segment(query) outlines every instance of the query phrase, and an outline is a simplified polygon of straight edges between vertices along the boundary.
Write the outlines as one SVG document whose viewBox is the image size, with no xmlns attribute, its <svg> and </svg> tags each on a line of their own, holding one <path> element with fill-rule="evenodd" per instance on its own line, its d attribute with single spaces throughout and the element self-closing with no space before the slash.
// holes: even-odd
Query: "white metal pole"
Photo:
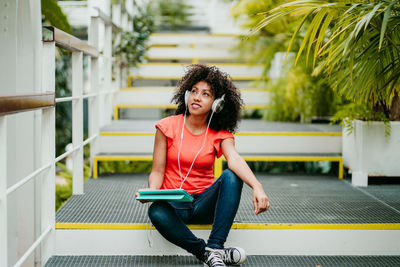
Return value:
<svg viewBox="0 0 400 267">
<path fill-rule="evenodd" d="M 73 194 L 83 194 L 83 137 L 83 101 L 82 97 L 83 87 L 83 52 L 72 52 L 72 96 L 80 98 L 72 100 L 72 140 L 74 149 L 77 148 L 74 152 L 72 157 L 73 159 Z"/>
<path fill-rule="evenodd" d="M 104 46 L 104 58 L 103 56 L 104 62 L 104 91 L 108 91 L 112 90 L 111 82 L 112 78 L 112 26 L 110 25 L 105 25 Z M 111 94 L 107 94 L 105 100 L 105 107 L 106 111 L 104 114 L 105 118 L 104 119 L 104 124 L 107 124 L 111 122 L 111 115 L 113 110 L 112 105 L 112 96 Z"/>
<path fill-rule="evenodd" d="M 112 84 L 114 85 L 112 89 L 115 90 L 117 90 L 121 88 L 122 87 L 123 77 L 123 71 L 124 71 L 120 61 L 116 61 L 112 60 L 112 64 L 114 68 L 115 78 L 115 82 Z M 122 37 L 120 32 L 116 32 L 114 35 L 114 44 L 115 46 L 119 45 L 121 41 L 121 37 Z M 125 18 L 127 21 L 128 17 L 127 13 L 124 13 L 122 16 L 122 22 L 121 20 L 122 30 L 126 30 L 125 23 Z"/>
<path fill-rule="evenodd" d="M 128 31 L 128 14 L 125 12 L 123 12 L 121 18 L 121 26 L 122 30 L 127 31 Z"/>
<path fill-rule="evenodd" d="M 8 218 L 7 205 L 7 152 L 7 131 L 6 127 L 7 121 L 5 116 L 0 116 L 0 266 L 8 266 L 8 227 L 7 222 Z"/>
<path fill-rule="evenodd" d="M 114 4 L 112 7 L 112 20 L 116 25 L 120 27 L 121 25 L 121 4 Z"/>
<path fill-rule="evenodd" d="M 99 135 L 99 119 L 100 107 L 99 84 L 99 58 L 91 58 L 90 65 L 90 92 L 97 94 L 89 100 L 89 136 Z M 100 19 L 97 17 L 91 17 L 91 22 L 89 30 L 89 43 L 93 46 L 99 49 L 99 27 Z M 90 153 L 91 163 L 93 163 L 93 157 L 98 153 L 99 139 L 97 136 L 90 144 Z M 90 165 L 93 167 L 93 164 Z"/>
<path fill-rule="evenodd" d="M 55 247 L 55 166 L 54 162 L 55 156 L 55 108 L 42 109 L 41 127 L 42 125 L 41 146 L 41 159 L 42 165 L 48 164 L 49 162 L 53 163 L 49 169 L 44 172 L 41 181 L 41 235 L 51 226 L 51 231 L 48 237 L 43 241 L 41 248 L 41 259 L 43 266 L 54 253 Z M 42 92 L 55 92 L 55 42 L 44 42 L 42 50 Z"/>
</svg>

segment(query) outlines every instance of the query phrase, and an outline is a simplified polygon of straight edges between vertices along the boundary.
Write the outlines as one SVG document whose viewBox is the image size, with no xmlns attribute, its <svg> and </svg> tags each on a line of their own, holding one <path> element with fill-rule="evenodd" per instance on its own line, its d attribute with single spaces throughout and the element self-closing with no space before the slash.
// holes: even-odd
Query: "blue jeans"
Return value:
<svg viewBox="0 0 400 267">
<path fill-rule="evenodd" d="M 183 203 L 175 202 L 158 201 L 153 203 L 150 207 L 148 213 L 152 223 L 162 236 L 172 243 L 186 250 L 196 256 L 198 259 L 203 260 L 205 250 L 205 246 L 217 249 L 223 248 L 231 227 L 239 205 L 243 185 L 243 181 L 236 176 L 233 172 L 227 169 L 223 173 L 212 185 L 199 195 L 193 195 L 194 199 L 192 203 L 184 202 Z M 212 224 L 212 229 L 206 245 L 204 240 L 195 236 L 185 224 Z"/>
</svg>

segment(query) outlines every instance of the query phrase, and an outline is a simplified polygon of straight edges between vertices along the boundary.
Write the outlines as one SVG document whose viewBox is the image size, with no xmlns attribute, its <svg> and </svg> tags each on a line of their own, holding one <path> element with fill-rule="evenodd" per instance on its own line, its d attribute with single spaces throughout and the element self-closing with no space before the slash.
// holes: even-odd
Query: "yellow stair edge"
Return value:
<svg viewBox="0 0 400 267">
<path fill-rule="evenodd" d="M 233 134 L 235 135 L 256 136 L 342 136 L 342 132 L 249 132 L 243 131 L 245 132 L 237 132 Z M 153 132 L 132 132 L 126 131 L 122 132 L 116 131 L 108 131 L 106 132 L 100 132 L 100 136 L 130 136 L 155 135 L 155 133 Z"/>
<path fill-rule="evenodd" d="M 321 223 L 259 223 L 234 223 L 230 229 L 265 230 L 400 230 L 400 223 L 335 223 L 333 224 Z M 155 229 L 154 226 L 149 223 L 60 223 L 56 223 L 56 229 L 93 229 L 138 230 Z M 209 224 L 204 225 L 192 224 L 187 226 L 191 229 L 209 230 L 213 226 Z"/>
<path fill-rule="evenodd" d="M 119 120 L 119 110 L 122 108 L 143 108 L 162 109 L 176 109 L 178 105 L 170 104 L 158 105 L 138 104 L 118 104 L 114 106 L 114 120 Z M 251 109 L 260 110 L 269 108 L 269 106 L 267 105 L 244 105 L 243 108 L 247 110 Z"/>
<path fill-rule="evenodd" d="M 242 155 L 245 161 L 286 162 L 302 162 L 323 161 L 338 162 L 339 164 L 338 178 L 343 180 L 343 159 L 341 155 L 325 155 L 297 155 L 265 155 L 259 154 L 261 155 Z M 98 179 L 98 162 L 105 161 L 124 161 L 128 160 L 135 161 L 152 161 L 152 155 L 98 155 L 93 158 L 93 173 L 92 175 L 94 179 Z M 214 163 L 214 176 L 218 177 L 222 174 L 223 170 L 223 166 L 222 161 L 226 159 L 222 155 L 222 157 L 216 159 Z"/>
</svg>

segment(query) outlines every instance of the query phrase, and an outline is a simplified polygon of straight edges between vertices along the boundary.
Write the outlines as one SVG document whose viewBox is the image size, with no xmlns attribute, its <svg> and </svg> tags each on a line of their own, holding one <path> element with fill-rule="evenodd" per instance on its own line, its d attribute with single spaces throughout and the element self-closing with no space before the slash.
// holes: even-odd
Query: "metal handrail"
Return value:
<svg viewBox="0 0 400 267">
<path fill-rule="evenodd" d="M 23 112 L 29 111 L 37 109 L 41 109 L 55 106 L 55 92 L 50 92 L 48 93 L 22 95 L 0 96 L 0 115 L 4 115 Z"/>
<path fill-rule="evenodd" d="M 76 100 L 81 98 L 81 96 L 76 96 L 74 97 L 66 97 L 56 98 L 56 103 L 69 102 L 73 100 Z"/>
<path fill-rule="evenodd" d="M 44 34 L 43 46 L 40 54 L 43 58 L 42 67 L 42 90 L 51 92 L 25 95 L 0 96 L 0 209 L 0 233 L 2 237 L 0 257 L 0 265 L 9 265 L 7 243 L 3 241 L 8 239 L 7 224 L 7 198 L 22 186 L 39 176 L 47 183 L 43 183 L 41 208 L 43 209 L 41 234 L 17 261 L 15 266 L 21 266 L 35 250 L 47 239 L 50 245 L 54 245 L 54 224 L 55 220 L 54 203 L 54 185 L 55 163 L 72 154 L 72 159 L 74 163 L 73 177 L 73 194 L 83 194 L 83 147 L 89 144 L 95 153 L 98 145 L 97 139 L 99 135 L 99 115 L 102 111 L 99 105 L 111 105 L 111 94 L 119 90 L 111 89 L 112 51 L 112 35 L 121 31 L 120 27 L 104 14 L 101 10 L 96 8 L 98 13 L 93 21 L 92 45 L 54 27 L 44 27 L 49 34 Z M 41 124 L 41 148 L 37 151 L 41 153 L 40 166 L 11 186 L 7 186 L 7 115 L 38 109 L 42 109 L 40 120 L 35 121 L 35 126 Z M 55 158 L 55 148 L 52 140 L 55 140 L 55 111 L 56 103 L 72 102 L 74 107 L 72 122 L 73 149 Z M 72 52 L 72 96 L 56 98 L 55 91 L 54 69 L 56 46 L 63 48 Z M 86 95 L 83 91 L 83 55 L 91 57 L 90 66 L 91 89 Z M 89 100 L 89 116 L 92 121 L 89 131 L 90 137 L 85 140 L 83 136 L 83 99 Z M 104 51 L 100 54 L 99 43 L 99 22 L 106 26 L 104 30 Z M 104 90 L 99 90 L 100 71 L 99 60 L 100 56 L 103 60 L 104 68 Z M 54 248 L 47 247 L 41 251 L 41 260 L 47 260 Z M 103 116 L 103 123 L 110 119 Z"/>
<path fill-rule="evenodd" d="M 74 147 L 70 150 L 60 155 L 56 158 L 55 157 L 55 162 L 58 162 L 62 160 L 73 153 L 77 150 L 84 146 L 88 144 L 92 141 L 97 137 L 100 135 L 98 134 L 96 134 L 88 138 L 82 142 L 82 145 Z"/>
<path fill-rule="evenodd" d="M 100 92 L 98 93 L 93 93 L 80 96 L 75 96 L 57 97 L 56 99 L 56 103 L 68 102 L 74 100 L 76 100 L 82 98 L 84 99 L 89 98 L 96 97 L 96 96 L 101 94 L 104 92 Z M 114 93 L 117 90 L 113 90 Z"/>
<path fill-rule="evenodd" d="M 81 40 L 59 29 L 52 26 L 45 26 L 45 28 L 49 30 L 53 33 L 52 38 L 53 39 L 48 40 L 44 40 L 44 42 L 56 42 L 57 46 L 64 48 L 70 51 L 78 51 L 95 58 L 99 57 L 99 52 L 96 48 Z"/>
<path fill-rule="evenodd" d="M 29 181 L 34 178 L 39 174 L 45 170 L 51 167 L 52 163 L 50 163 L 36 170 L 12 186 L 11 185 L 8 189 L 7 187 L 6 193 L 7 195 L 11 193 Z"/>
<path fill-rule="evenodd" d="M 51 231 L 53 229 L 52 226 L 48 226 L 39 237 L 24 254 L 18 261 L 14 266 L 14 267 L 18 267 L 21 266 L 30 255 L 41 243 L 47 236 Z"/>
</svg>

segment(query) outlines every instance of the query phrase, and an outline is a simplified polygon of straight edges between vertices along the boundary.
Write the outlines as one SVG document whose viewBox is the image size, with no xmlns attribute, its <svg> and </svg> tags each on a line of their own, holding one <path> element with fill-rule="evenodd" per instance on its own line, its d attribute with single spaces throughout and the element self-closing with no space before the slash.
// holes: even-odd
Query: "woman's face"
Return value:
<svg viewBox="0 0 400 267">
<path fill-rule="evenodd" d="M 203 81 L 201 81 L 197 83 L 192 87 L 188 102 L 188 109 L 190 113 L 190 114 L 197 115 L 205 115 L 209 113 L 211 109 L 215 97 L 212 90 L 210 86 L 207 82 Z"/>
</svg>

